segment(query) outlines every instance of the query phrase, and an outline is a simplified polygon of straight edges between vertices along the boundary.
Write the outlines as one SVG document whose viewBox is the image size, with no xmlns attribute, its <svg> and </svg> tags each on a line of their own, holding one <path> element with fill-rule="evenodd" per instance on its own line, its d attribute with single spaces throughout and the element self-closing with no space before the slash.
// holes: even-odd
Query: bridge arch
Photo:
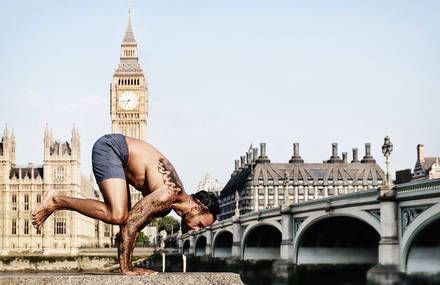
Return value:
<svg viewBox="0 0 440 285">
<path fill-rule="evenodd" d="M 294 241 L 294 260 L 296 264 L 306 264 L 367 263 L 376 264 L 378 260 L 378 245 L 380 238 L 380 223 L 367 213 L 359 211 L 340 212 L 330 214 L 326 213 L 321 213 L 311 216 L 304 221 L 299 228 Z"/>
<path fill-rule="evenodd" d="M 227 230 L 223 230 L 216 232 L 213 238 L 213 257 L 229 257 L 232 255 L 232 251 L 233 235 L 231 231 Z"/>
<path fill-rule="evenodd" d="M 432 206 L 423 212 L 408 226 L 401 239 L 401 245 L 402 251 L 401 253 L 402 269 L 407 272 L 438 272 L 440 267 L 440 242 L 438 238 L 440 235 L 440 203 Z"/>
<path fill-rule="evenodd" d="M 184 255 L 188 255 L 190 250 L 190 243 L 189 239 L 188 239 L 184 241 L 183 246 L 183 253 Z"/>
<path fill-rule="evenodd" d="M 256 223 L 247 227 L 243 235 L 241 244 L 241 248 L 242 255 L 244 260 L 251 259 L 280 259 L 280 249 L 282 237 L 282 231 L 281 226 L 279 223 L 271 221 L 264 221 L 266 222 Z"/>
<path fill-rule="evenodd" d="M 199 235 L 195 243 L 195 256 L 204 256 L 206 253 L 206 249 L 207 239 L 205 235 Z"/>
</svg>

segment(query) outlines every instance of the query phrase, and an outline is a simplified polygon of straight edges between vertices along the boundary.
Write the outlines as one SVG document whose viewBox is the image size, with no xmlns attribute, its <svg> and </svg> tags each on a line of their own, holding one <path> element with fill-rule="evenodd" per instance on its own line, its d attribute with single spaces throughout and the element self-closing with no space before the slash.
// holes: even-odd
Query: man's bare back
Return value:
<svg viewBox="0 0 440 285">
<path fill-rule="evenodd" d="M 126 137 L 126 139 L 129 155 L 127 166 L 125 170 L 125 174 L 130 185 L 131 185 L 143 193 L 143 197 L 162 187 L 167 183 L 169 184 L 174 183 L 173 187 L 175 191 L 183 191 L 183 186 L 174 168 L 168 160 L 155 148 L 151 145 L 143 141 L 134 138 Z"/>
</svg>

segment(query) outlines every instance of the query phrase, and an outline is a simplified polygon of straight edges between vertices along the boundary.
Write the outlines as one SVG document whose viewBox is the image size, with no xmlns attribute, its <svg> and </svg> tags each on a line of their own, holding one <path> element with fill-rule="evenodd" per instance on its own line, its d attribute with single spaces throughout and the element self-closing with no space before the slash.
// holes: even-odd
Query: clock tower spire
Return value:
<svg viewBox="0 0 440 285">
<path fill-rule="evenodd" d="M 138 62 L 138 46 L 134 36 L 131 20 L 131 7 L 129 0 L 128 7 L 128 24 L 121 44 L 120 55 L 120 61 L 118 66 L 113 75 L 113 79 L 110 85 L 110 113 L 112 124 L 112 133 L 119 133 L 142 140 L 146 140 L 146 129 L 148 113 L 148 90 L 144 74 Z"/>
</svg>

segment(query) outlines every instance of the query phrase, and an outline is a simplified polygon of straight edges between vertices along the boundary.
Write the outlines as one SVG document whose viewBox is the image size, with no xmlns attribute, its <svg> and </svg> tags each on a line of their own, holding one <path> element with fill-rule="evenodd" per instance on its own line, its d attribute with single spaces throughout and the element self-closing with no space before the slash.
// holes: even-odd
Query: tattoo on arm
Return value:
<svg viewBox="0 0 440 285">
<path fill-rule="evenodd" d="M 178 192 L 183 190 L 183 186 L 181 181 L 178 176 L 176 171 L 170 162 L 165 158 L 161 157 L 160 159 L 159 157 L 158 169 L 161 174 L 162 174 L 164 183 L 170 190 Z"/>
<path fill-rule="evenodd" d="M 121 241 L 118 248 L 119 254 L 120 267 L 122 272 L 128 271 L 133 269 L 132 259 L 132 255 L 138 231 L 145 225 L 149 223 L 154 217 L 170 210 L 175 198 L 175 193 L 164 187 L 164 188 L 157 190 L 145 197 L 134 205 L 134 207 L 130 210 L 128 218 L 125 224 L 121 226 Z"/>
</svg>

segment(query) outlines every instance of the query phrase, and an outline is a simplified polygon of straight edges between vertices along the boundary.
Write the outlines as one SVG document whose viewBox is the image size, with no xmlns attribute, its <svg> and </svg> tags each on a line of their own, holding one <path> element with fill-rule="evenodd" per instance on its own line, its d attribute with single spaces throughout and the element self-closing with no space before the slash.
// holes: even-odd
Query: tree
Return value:
<svg viewBox="0 0 440 285">
<path fill-rule="evenodd" d="M 135 246 L 140 247 L 146 247 L 149 245 L 150 241 L 149 242 L 149 237 L 147 236 L 141 231 L 138 236 L 136 241 Z M 115 237 L 115 241 L 116 247 L 118 247 L 121 240 L 121 236 L 120 232 L 118 232 Z"/>
<path fill-rule="evenodd" d="M 149 245 L 150 241 L 149 242 L 149 237 L 147 236 L 141 231 L 141 233 L 140 231 L 138 237 L 136 241 L 136 246 L 141 247 L 145 247 Z"/>
<path fill-rule="evenodd" d="M 164 217 L 154 218 L 150 224 L 151 226 L 155 226 L 158 228 L 158 232 L 161 232 L 159 231 L 164 230 L 168 233 L 166 234 L 171 234 L 177 232 L 180 224 L 178 220 L 177 220 L 171 216 L 166 216 Z"/>
</svg>

